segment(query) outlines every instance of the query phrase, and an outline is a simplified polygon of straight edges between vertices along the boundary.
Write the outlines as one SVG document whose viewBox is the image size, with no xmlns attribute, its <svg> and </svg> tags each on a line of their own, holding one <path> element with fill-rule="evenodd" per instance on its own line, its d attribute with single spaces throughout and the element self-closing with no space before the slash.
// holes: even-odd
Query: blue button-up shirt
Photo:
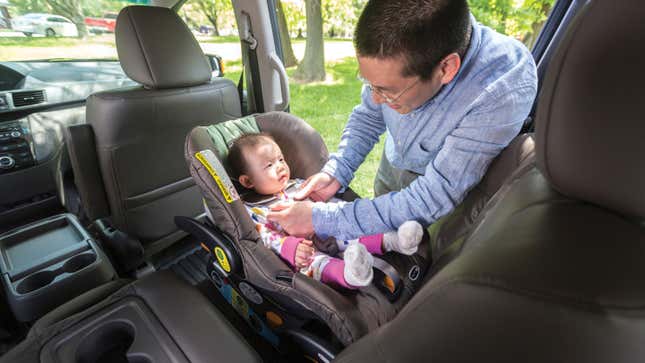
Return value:
<svg viewBox="0 0 645 363">
<path fill-rule="evenodd" d="M 480 181 L 491 162 L 519 132 L 532 106 L 537 90 L 536 66 L 531 54 L 523 44 L 478 23 L 471 17 L 473 26 L 470 44 L 458 75 L 432 98 L 408 114 L 402 115 L 384 104 L 375 104 L 368 87 L 363 87 L 361 104 L 355 107 L 344 130 L 337 153 L 331 155 L 322 171 L 333 175 L 345 189 L 353 179 L 354 173 L 377 142 L 380 135 L 386 132 L 385 151 L 386 157 L 394 167 L 412 171 L 422 175 L 403 190 L 386 194 L 373 199 L 362 199 L 349 203 L 315 203 L 313 210 L 313 225 L 317 235 L 348 239 L 394 230 L 407 220 L 415 220 L 427 225 L 453 210 L 463 199 L 468 191 Z"/>
</svg>

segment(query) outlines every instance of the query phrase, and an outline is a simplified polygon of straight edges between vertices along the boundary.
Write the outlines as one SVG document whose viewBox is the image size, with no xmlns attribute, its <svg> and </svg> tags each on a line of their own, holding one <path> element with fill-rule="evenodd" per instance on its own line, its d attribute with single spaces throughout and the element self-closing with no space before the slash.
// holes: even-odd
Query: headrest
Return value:
<svg viewBox="0 0 645 363">
<path fill-rule="evenodd" d="M 232 141 L 243 134 L 250 133 L 265 132 L 271 135 L 280 147 L 290 168 L 292 177 L 304 179 L 320 170 L 328 159 L 328 151 L 320 134 L 303 120 L 288 113 L 276 111 L 259 114 L 256 114 L 239 119 L 196 128 L 188 137 L 190 141 L 190 145 L 199 151 L 207 148 L 212 149 L 224 164 L 228 153 L 228 148 Z"/>
<path fill-rule="evenodd" d="M 645 67 L 645 50 L 642 46 L 642 40 L 645 35 L 645 8 L 640 0 L 608 1 L 590 1 L 573 21 L 547 70 L 538 105 L 536 120 L 536 145 L 539 168 L 555 189 L 568 196 L 600 205 L 626 215 L 639 218 L 645 217 L 645 168 L 642 163 L 645 158 Z"/>
<path fill-rule="evenodd" d="M 117 18 L 115 33 L 117 50 L 122 67 L 127 75 L 132 79 L 150 88 L 172 88 L 192 86 L 207 83 L 211 78 L 211 68 L 198 43 L 186 25 L 174 11 L 168 8 L 148 6 L 129 6 L 122 9 Z"/>
</svg>

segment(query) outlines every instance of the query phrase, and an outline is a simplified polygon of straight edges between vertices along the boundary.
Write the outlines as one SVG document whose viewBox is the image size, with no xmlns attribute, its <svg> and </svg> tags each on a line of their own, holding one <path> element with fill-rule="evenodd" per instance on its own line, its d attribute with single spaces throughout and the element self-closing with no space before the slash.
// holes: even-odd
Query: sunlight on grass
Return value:
<svg viewBox="0 0 645 363">
<path fill-rule="evenodd" d="M 304 119 L 321 134 L 330 152 L 334 152 L 337 148 L 344 127 L 353 108 L 360 103 L 361 82 L 356 79 L 357 64 L 355 58 L 351 57 L 338 62 L 326 64 L 327 80 L 322 82 L 307 84 L 290 83 L 291 103 L 291 112 L 295 115 Z M 383 147 L 383 141 L 381 141 L 368 156 L 365 161 L 356 173 L 356 177 L 350 186 L 360 195 L 366 197 L 373 197 L 373 181 L 378 165 Z M 292 75 L 295 69 L 289 69 L 287 74 Z"/>
</svg>

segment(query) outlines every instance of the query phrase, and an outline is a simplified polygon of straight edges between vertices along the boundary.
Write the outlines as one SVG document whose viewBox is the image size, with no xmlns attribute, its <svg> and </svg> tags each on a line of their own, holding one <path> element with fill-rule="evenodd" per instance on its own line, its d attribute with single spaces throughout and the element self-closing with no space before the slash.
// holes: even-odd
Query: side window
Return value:
<svg viewBox="0 0 645 363">
<path fill-rule="evenodd" d="M 191 30 L 198 41 L 203 51 L 212 61 L 214 57 L 219 57 L 223 66 L 223 77 L 230 79 L 235 83 L 239 81 L 242 69 L 240 42 L 232 4 L 230 0 L 187 0 L 177 12 Z"/>
<path fill-rule="evenodd" d="M 497 32 L 511 36 L 523 42 L 529 49 L 532 48 L 556 0 L 542 0 L 520 1 L 496 0 L 468 0 L 471 11 L 477 20 L 483 24 L 495 29 Z"/>
</svg>

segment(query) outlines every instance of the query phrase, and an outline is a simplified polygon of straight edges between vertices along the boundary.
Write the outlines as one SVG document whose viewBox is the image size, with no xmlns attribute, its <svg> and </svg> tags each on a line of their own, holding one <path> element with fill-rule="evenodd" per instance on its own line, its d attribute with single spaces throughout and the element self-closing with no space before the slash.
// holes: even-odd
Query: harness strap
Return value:
<svg viewBox="0 0 645 363">
<path fill-rule="evenodd" d="M 374 256 L 373 260 L 374 276 L 373 284 L 387 297 L 388 301 L 393 302 L 397 300 L 401 294 L 403 283 L 397 270 L 385 260 Z"/>
</svg>

